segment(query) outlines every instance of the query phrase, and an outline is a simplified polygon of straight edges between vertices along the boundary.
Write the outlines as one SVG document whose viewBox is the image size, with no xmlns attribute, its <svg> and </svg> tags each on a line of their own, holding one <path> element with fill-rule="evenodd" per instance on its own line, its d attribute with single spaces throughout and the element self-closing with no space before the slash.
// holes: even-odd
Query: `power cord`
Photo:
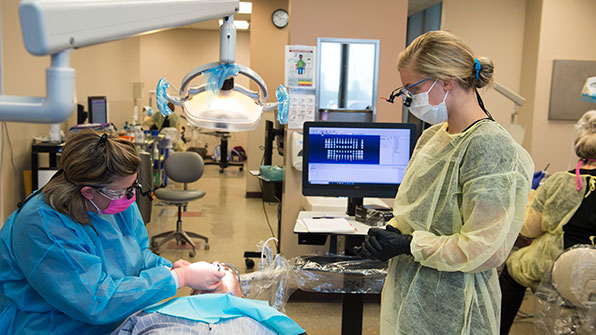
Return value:
<svg viewBox="0 0 596 335">
<path fill-rule="evenodd" d="M 22 177 L 19 173 L 16 167 L 14 160 L 14 152 L 12 144 L 6 122 L 2 122 L 3 126 L 3 131 L 6 135 L 7 142 L 9 146 L 11 164 L 13 169 L 13 173 L 14 173 L 17 179 L 17 187 L 19 194 L 19 198 L 22 199 L 25 197 L 24 194 L 24 189 L 22 189 L 23 184 L 22 183 L 21 177 Z"/>
<path fill-rule="evenodd" d="M 272 237 L 275 237 L 275 234 L 273 229 L 270 223 L 270 221 L 268 217 L 268 215 L 266 211 L 265 202 L 263 198 L 262 201 L 262 206 L 263 210 L 266 220 L 268 226 L 271 233 Z"/>
<path fill-rule="evenodd" d="M 268 216 L 265 205 L 266 201 L 265 200 L 263 191 L 264 189 L 263 184 L 263 180 L 259 178 L 258 177 L 262 198 L 261 197 L 262 202 L 262 206 L 265 218 L 270 231 L 273 238 L 275 238 L 276 237 Z M 278 201 L 276 202 L 268 202 L 269 205 L 276 205 L 279 201 L 279 199 L 274 195 L 273 197 Z M 264 153 L 263 153 L 261 161 L 261 165 L 263 164 L 264 160 Z M 258 148 L 264 150 L 264 146 L 261 146 Z M 276 243 L 277 245 L 277 240 Z"/>
</svg>

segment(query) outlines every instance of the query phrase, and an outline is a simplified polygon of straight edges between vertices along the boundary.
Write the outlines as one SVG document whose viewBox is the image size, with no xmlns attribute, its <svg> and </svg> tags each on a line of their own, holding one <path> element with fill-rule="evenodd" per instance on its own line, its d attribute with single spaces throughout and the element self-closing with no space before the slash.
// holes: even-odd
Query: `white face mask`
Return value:
<svg viewBox="0 0 596 335">
<path fill-rule="evenodd" d="M 411 104 L 408 108 L 411 113 L 418 118 L 423 121 L 432 124 L 436 124 L 442 122 L 447 121 L 448 117 L 446 104 L 445 102 L 449 91 L 447 91 L 443 100 L 439 105 L 434 106 L 429 103 L 429 99 L 428 94 L 436 84 L 437 80 L 436 79 L 429 90 L 425 92 L 413 95 Z"/>
</svg>

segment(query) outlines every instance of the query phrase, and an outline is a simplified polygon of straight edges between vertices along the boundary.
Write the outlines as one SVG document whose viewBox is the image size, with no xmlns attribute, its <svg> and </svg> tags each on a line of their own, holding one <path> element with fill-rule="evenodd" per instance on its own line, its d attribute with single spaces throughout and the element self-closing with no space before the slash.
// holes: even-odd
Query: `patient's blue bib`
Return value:
<svg viewBox="0 0 596 335">
<path fill-rule="evenodd" d="M 153 305 L 144 309 L 145 312 L 150 313 L 155 312 L 176 317 L 207 323 L 216 323 L 226 319 L 247 316 L 252 318 L 280 334 L 301 334 L 306 332 L 302 328 L 291 319 L 268 305 L 266 301 L 241 298 L 228 294 L 219 293 L 217 294 L 206 294 L 174 298 L 166 302 Z"/>
</svg>

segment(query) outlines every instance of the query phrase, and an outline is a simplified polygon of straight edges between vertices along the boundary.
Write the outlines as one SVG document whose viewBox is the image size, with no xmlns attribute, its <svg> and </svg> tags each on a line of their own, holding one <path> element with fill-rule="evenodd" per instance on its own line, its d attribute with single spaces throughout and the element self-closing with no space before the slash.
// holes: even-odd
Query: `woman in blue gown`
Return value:
<svg viewBox="0 0 596 335">
<path fill-rule="evenodd" d="M 223 276 L 216 266 L 205 262 L 190 263 L 183 260 L 173 263 L 149 251 L 147 232 L 135 201 L 135 189 L 137 185 L 137 172 L 140 162 L 134 145 L 130 141 L 92 132 L 76 133 L 65 145 L 61 159 L 62 169 L 38 192 L 29 197 L 6 221 L 0 232 L 0 334 L 108 334 L 128 316 L 145 307 L 175 295 L 177 288 L 184 286 L 208 290 L 217 286 Z"/>
</svg>

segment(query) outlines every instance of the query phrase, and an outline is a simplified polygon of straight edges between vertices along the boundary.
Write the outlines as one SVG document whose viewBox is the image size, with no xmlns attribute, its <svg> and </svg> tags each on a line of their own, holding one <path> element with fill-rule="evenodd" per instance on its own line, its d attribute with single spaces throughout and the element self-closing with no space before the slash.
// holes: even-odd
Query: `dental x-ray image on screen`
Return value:
<svg viewBox="0 0 596 335">
<path fill-rule="evenodd" d="M 328 196 L 344 196 L 352 198 L 375 197 L 389 198 L 394 197 L 404 175 L 413 150 L 416 138 L 415 134 L 416 126 L 411 124 L 395 123 L 326 122 L 305 122 L 304 127 L 303 193 L 307 195 Z"/>
</svg>

